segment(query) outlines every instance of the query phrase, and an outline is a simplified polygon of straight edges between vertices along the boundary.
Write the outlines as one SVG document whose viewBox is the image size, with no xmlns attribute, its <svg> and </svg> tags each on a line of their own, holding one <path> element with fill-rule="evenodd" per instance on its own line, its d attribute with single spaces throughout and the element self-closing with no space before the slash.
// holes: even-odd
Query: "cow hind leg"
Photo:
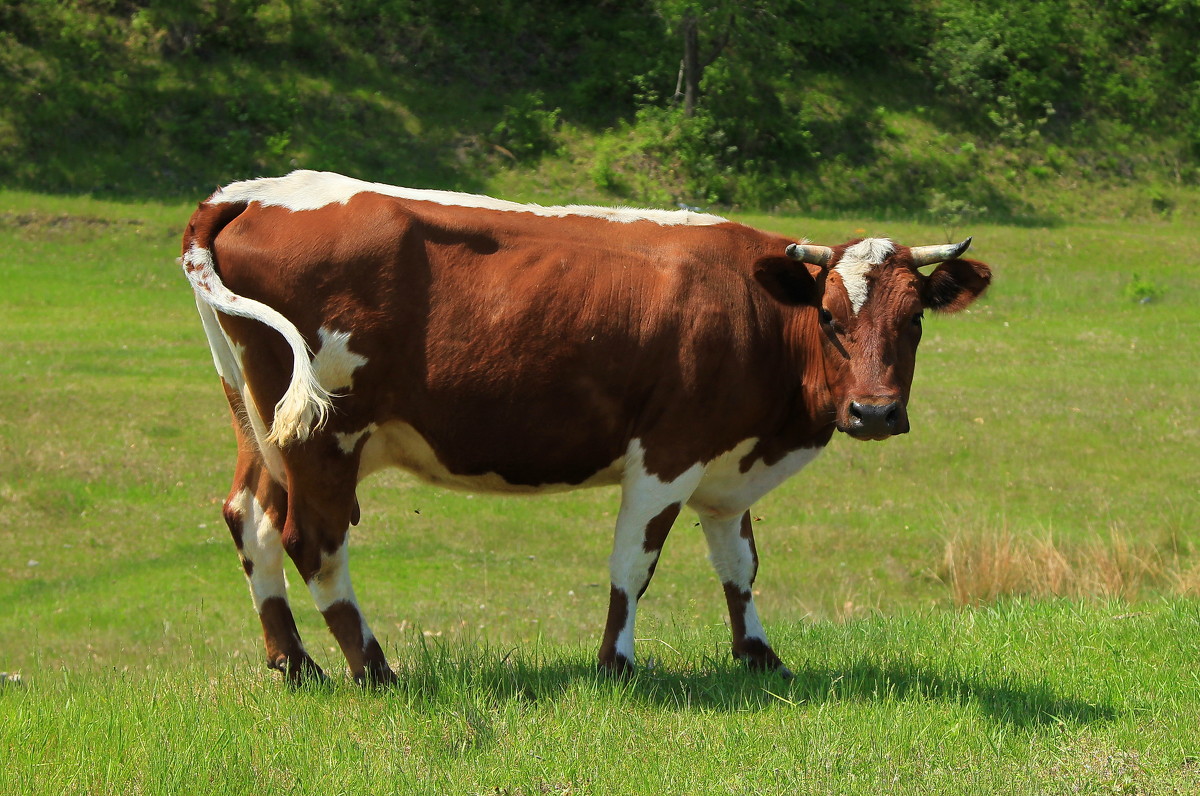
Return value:
<svg viewBox="0 0 1200 796">
<path fill-rule="evenodd" d="M 281 541 L 281 530 L 286 510 L 286 496 L 283 489 L 273 481 L 258 461 L 246 461 L 252 454 L 243 453 L 233 488 L 224 506 L 223 515 L 238 550 L 254 604 L 262 625 L 268 667 L 282 671 L 288 681 L 294 684 L 308 680 L 325 680 L 325 674 L 304 649 L 287 597 L 283 566 L 284 553 Z"/>
<path fill-rule="evenodd" d="M 322 554 L 319 570 L 306 581 L 315 602 L 345 656 L 352 675 L 359 684 L 392 685 L 397 679 L 387 662 L 381 647 L 364 618 L 354 593 L 349 571 L 348 558 L 349 533 L 346 533 L 342 543 L 332 554 Z"/>
<path fill-rule="evenodd" d="M 710 560 L 723 586 L 729 610 L 732 639 L 732 655 L 752 669 L 776 672 L 789 679 L 792 675 L 769 645 L 754 603 L 752 587 L 757 574 L 758 560 L 750 514 L 747 510 L 741 517 L 717 518 L 701 515 L 701 522 L 710 551 Z"/>
<path fill-rule="evenodd" d="M 289 514 L 283 537 L 284 546 L 307 585 L 316 605 L 346 659 L 351 675 L 359 684 L 390 685 L 397 679 L 360 609 L 352 584 L 349 567 L 349 522 L 357 508 L 352 489 L 347 500 L 324 501 L 320 504 L 306 503 L 293 495 L 289 505 Z"/>
</svg>

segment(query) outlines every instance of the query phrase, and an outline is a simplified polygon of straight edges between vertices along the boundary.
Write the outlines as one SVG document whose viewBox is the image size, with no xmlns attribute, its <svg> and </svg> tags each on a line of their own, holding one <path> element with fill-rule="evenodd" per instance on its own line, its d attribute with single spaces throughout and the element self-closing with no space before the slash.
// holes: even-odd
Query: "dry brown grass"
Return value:
<svg viewBox="0 0 1200 796">
<path fill-rule="evenodd" d="M 1183 594 L 1200 594 L 1200 561 L 1189 566 L 1175 554 L 1165 554 L 1154 544 L 1134 542 L 1114 531 L 1108 538 L 1069 544 L 1056 541 L 1051 536 L 1039 537 L 1002 531 L 988 534 L 959 534 L 947 540 L 938 576 L 950 589 L 954 599 L 959 605 L 980 605 L 1007 596 L 1056 597 L 1136 600 L 1144 589 L 1160 589 Z"/>
<path fill-rule="evenodd" d="M 1200 561 L 1197 561 L 1188 568 L 1182 570 L 1175 574 L 1174 579 L 1174 590 L 1179 594 L 1192 597 L 1200 597 Z"/>
</svg>

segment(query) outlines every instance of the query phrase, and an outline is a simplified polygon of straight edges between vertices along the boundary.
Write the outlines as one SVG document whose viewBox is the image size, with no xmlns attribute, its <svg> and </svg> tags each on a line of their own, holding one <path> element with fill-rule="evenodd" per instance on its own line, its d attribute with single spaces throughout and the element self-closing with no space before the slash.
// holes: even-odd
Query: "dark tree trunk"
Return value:
<svg viewBox="0 0 1200 796">
<path fill-rule="evenodd" d="M 682 21 L 682 31 L 684 42 L 684 55 L 680 71 L 680 81 L 683 87 L 683 96 L 685 117 L 690 118 L 694 116 L 700 93 L 700 84 L 703 70 L 719 57 L 730 39 L 736 19 L 735 15 L 731 14 L 720 36 L 711 43 L 711 49 L 706 55 L 700 52 L 699 22 L 694 12 L 689 9 Z M 680 91 L 677 85 L 676 99 Z"/>
<path fill-rule="evenodd" d="M 699 90 L 702 67 L 700 63 L 698 28 L 698 23 L 694 15 L 689 12 L 683 22 L 684 52 L 683 66 L 684 98 L 684 112 L 686 119 L 694 116 Z"/>
</svg>

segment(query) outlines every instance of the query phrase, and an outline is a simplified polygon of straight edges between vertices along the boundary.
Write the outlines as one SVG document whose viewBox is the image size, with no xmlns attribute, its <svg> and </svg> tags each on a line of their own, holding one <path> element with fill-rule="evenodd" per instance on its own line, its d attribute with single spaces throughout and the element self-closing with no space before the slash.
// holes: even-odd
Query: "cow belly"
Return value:
<svg viewBox="0 0 1200 796">
<path fill-rule="evenodd" d="M 580 483 L 513 484 L 497 473 L 467 474 L 453 472 L 444 464 L 428 441 L 410 424 L 400 421 L 393 421 L 377 426 L 371 426 L 356 434 L 338 435 L 340 445 L 349 452 L 356 446 L 361 437 L 366 437 L 360 456 L 359 481 L 376 471 L 388 467 L 399 467 L 434 485 L 474 492 L 503 493 L 524 493 L 528 494 L 571 490 L 580 488 L 618 484 L 623 470 L 624 456 L 602 468 Z"/>
</svg>

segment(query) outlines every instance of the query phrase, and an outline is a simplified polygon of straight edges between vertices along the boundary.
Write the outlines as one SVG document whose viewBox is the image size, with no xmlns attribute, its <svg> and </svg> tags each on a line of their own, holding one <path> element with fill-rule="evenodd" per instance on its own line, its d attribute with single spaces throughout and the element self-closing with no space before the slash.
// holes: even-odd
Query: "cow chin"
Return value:
<svg viewBox="0 0 1200 796">
<path fill-rule="evenodd" d="M 839 426 L 838 430 L 857 440 L 864 441 L 885 441 L 896 435 L 892 433 L 885 433 L 873 434 L 854 429 Z M 907 433 L 905 432 L 896 432 L 899 433 Z"/>
</svg>

